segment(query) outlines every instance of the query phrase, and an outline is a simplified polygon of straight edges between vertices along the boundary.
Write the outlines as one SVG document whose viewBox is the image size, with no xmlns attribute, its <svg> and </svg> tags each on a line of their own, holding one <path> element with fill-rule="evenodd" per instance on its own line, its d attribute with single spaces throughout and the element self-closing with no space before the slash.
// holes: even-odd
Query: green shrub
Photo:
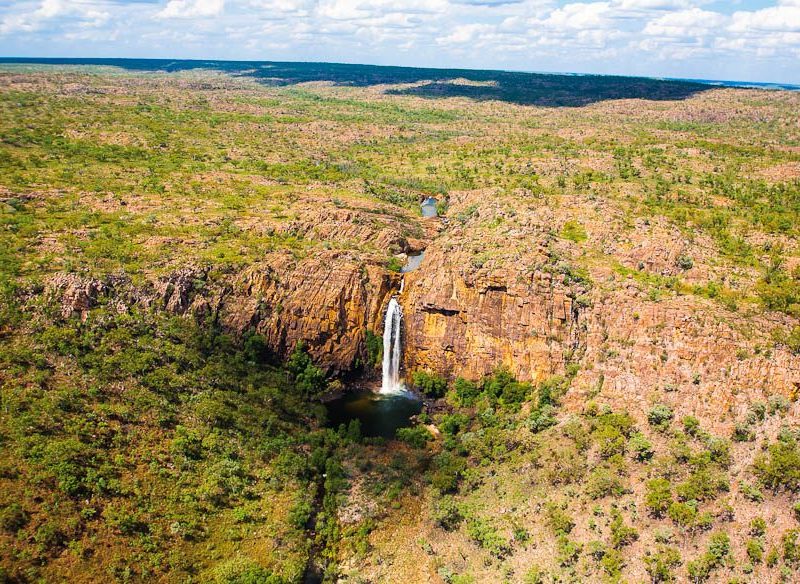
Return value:
<svg viewBox="0 0 800 584">
<path fill-rule="evenodd" d="M 800 314 L 800 282 L 795 274 L 790 275 L 782 269 L 779 262 L 775 262 L 767 270 L 764 276 L 755 286 L 756 294 L 766 309 L 783 312 L 793 316 Z"/>
<path fill-rule="evenodd" d="M 249 558 L 238 557 L 233 559 L 228 560 L 214 568 L 211 572 L 212 582 L 215 584 L 287 584 L 284 580 L 278 576 L 271 573 Z"/>
<path fill-rule="evenodd" d="M 438 398 L 442 397 L 446 393 L 447 387 L 447 383 L 445 379 L 435 374 L 420 370 L 412 373 L 412 382 L 414 387 L 429 397 Z"/>
<path fill-rule="evenodd" d="M 748 418 L 751 423 L 761 422 L 765 420 L 766 416 L 767 408 L 767 404 L 760 401 L 756 401 L 751 404 L 751 410 L 749 414 L 748 413 Z"/>
<path fill-rule="evenodd" d="M 794 326 L 788 333 L 780 329 L 773 331 L 773 337 L 776 342 L 785 345 L 793 354 L 800 354 L 800 326 Z"/>
<path fill-rule="evenodd" d="M 732 440 L 739 442 L 746 442 L 755 440 L 755 432 L 749 424 L 742 422 L 740 422 L 735 425 L 732 436 Z"/>
<path fill-rule="evenodd" d="M 528 568 L 528 569 L 523 578 L 523 584 L 544 584 L 550 580 L 548 573 L 542 570 L 536 566 L 532 566 Z"/>
<path fill-rule="evenodd" d="M 294 505 L 290 508 L 288 516 L 289 523 L 297 530 L 304 530 L 309 523 L 314 511 L 312 502 L 304 497 L 297 500 Z"/>
<path fill-rule="evenodd" d="M 624 434 L 616 427 L 603 425 L 593 432 L 593 437 L 597 444 L 600 456 L 604 459 L 608 459 L 614 456 L 624 454 L 626 449 L 627 440 Z"/>
<path fill-rule="evenodd" d="M 611 544 L 614 549 L 619 549 L 636 541 L 639 536 L 638 532 L 635 528 L 625 525 L 622 515 L 619 511 L 614 510 L 610 527 L 611 537 Z"/>
<path fill-rule="evenodd" d="M 171 444 L 171 449 L 174 454 L 193 460 L 199 460 L 202 456 L 202 441 L 198 432 L 181 425 L 177 425 L 175 429 L 174 437 Z"/>
<path fill-rule="evenodd" d="M 627 446 L 628 439 L 633 431 L 634 425 L 633 418 L 627 413 L 608 413 L 600 415 L 594 421 L 595 428 L 592 434 L 592 438 L 596 441 L 600 456 L 606 460 L 616 455 L 624 454 Z"/>
<path fill-rule="evenodd" d="M 62 529 L 52 521 L 49 521 L 40 525 L 34 534 L 33 539 L 35 543 L 39 545 L 42 550 L 46 552 L 52 552 L 66 543 L 66 536 Z"/>
<path fill-rule="evenodd" d="M 29 520 L 29 516 L 19 503 L 10 503 L 0 510 L 0 529 L 13 534 L 26 526 Z"/>
<path fill-rule="evenodd" d="M 438 420 L 438 427 L 442 433 L 448 436 L 453 437 L 468 428 L 470 420 L 467 416 L 461 413 L 442 415 Z"/>
<path fill-rule="evenodd" d="M 654 452 L 652 444 L 642 432 L 634 432 L 629 439 L 629 447 L 634 456 L 638 461 L 643 462 L 652 458 Z"/>
<path fill-rule="evenodd" d="M 461 457 L 444 450 L 433 459 L 434 469 L 431 475 L 431 483 L 435 488 L 444 493 L 456 491 L 459 481 L 466 468 L 466 461 Z"/>
<path fill-rule="evenodd" d="M 764 486 L 776 491 L 782 489 L 793 491 L 800 489 L 800 454 L 796 441 L 779 441 L 769 446 L 768 450 L 769 456 L 761 454 L 755 459 L 753 470 Z"/>
<path fill-rule="evenodd" d="M 453 498 L 449 496 L 444 496 L 437 501 L 434 507 L 433 515 L 433 519 L 436 524 L 447 531 L 452 531 L 458 528 L 464 517 L 459 507 Z"/>
<path fill-rule="evenodd" d="M 108 525 L 123 535 L 129 536 L 139 533 L 148 533 L 149 527 L 145 521 L 135 512 L 127 509 L 119 505 L 108 505 L 103 511 L 103 515 Z"/>
<path fill-rule="evenodd" d="M 705 445 L 711 461 L 725 467 L 729 466 L 731 461 L 730 454 L 731 443 L 728 440 L 714 436 L 710 436 L 705 437 Z"/>
<path fill-rule="evenodd" d="M 664 430 L 668 427 L 674 416 L 672 409 L 668 406 L 663 404 L 657 404 L 648 412 L 648 423 L 660 430 Z"/>
<path fill-rule="evenodd" d="M 694 266 L 694 262 L 690 256 L 682 254 L 683 255 L 678 256 L 676 260 L 676 266 L 682 270 L 686 271 L 690 269 Z"/>
<path fill-rule="evenodd" d="M 481 391 L 477 384 L 458 376 L 453 385 L 454 393 L 460 404 L 465 407 L 471 406 L 479 395 L 480 395 Z"/>
<path fill-rule="evenodd" d="M 375 334 L 371 330 L 367 329 L 365 332 L 365 346 L 367 357 L 367 363 L 369 366 L 376 367 L 382 363 L 383 355 L 383 340 L 381 336 Z"/>
<path fill-rule="evenodd" d="M 326 388 L 325 377 L 324 371 L 314 365 L 303 341 L 299 341 L 296 345 L 286 364 L 287 370 L 292 374 L 296 387 L 306 395 L 310 396 L 318 394 Z"/>
<path fill-rule="evenodd" d="M 756 517 L 751 520 L 749 528 L 749 533 L 754 536 L 758 537 L 763 536 L 766 532 L 766 521 L 761 517 Z"/>
<path fill-rule="evenodd" d="M 550 405 L 554 406 L 558 405 L 560 399 L 568 389 L 570 380 L 562 376 L 555 375 L 548 378 L 537 386 L 537 404 L 539 408 L 545 405 Z"/>
<path fill-rule="evenodd" d="M 650 513 L 655 517 L 663 517 L 667 512 L 673 502 L 670 483 L 667 479 L 661 478 L 657 478 L 647 482 L 646 487 L 645 504 Z"/>
<path fill-rule="evenodd" d="M 8 503 L 0 512 L 0 529 L 9 533 L 15 533 L 27 525 L 30 518 L 26 512 L 19 503 Z"/>
<path fill-rule="evenodd" d="M 746 544 L 746 551 L 749 561 L 754 564 L 759 564 L 763 561 L 764 549 L 762 541 L 755 538 L 750 538 Z"/>
<path fill-rule="evenodd" d="M 600 561 L 600 564 L 606 574 L 613 580 L 619 579 L 621 575 L 622 571 L 626 564 L 623 554 L 618 549 L 607 549 Z"/>
<path fill-rule="evenodd" d="M 533 409 L 530 414 L 527 421 L 527 425 L 531 432 L 538 433 L 543 431 L 557 424 L 557 419 L 555 416 L 555 409 L 552 405 L 546 404 L 544 405 Z"/>
<path fill-rule="evenodd" d="M 770 415 L 779 414 L 784 414 L 788 411 L 790 404 L 788 399 L 784 396 L 780 394 L 776 394 L 768 397 L 768 411 Z"/>
<path fill-rule="evenodd" d="M 714 523 L 715 519 L 711 512 L 705 511 L 697 514 L 695 522 L 695 528 L 700 531 L 706 531 L 711 529 Z"/>
<path fill-rule="evenodd" d="M 700 429 L 700 423 L 698 419 L 692 416 L 685 416 L 682 421 L 684 427 L 684 431 L 689 435 L 695 437 L 699 435 Z"/>
<path fill-rule="evenodd" d="M 679 526 L 685 529 L 689 529 L 695 526 L 695 524 L 697 517 L 697 508 L 684 502 L 672 502 L 667 511 L 668 517 Z"/>
<path fill-rule="evenodd" d="M 625 493 L 625 489 L 620 478 L 614 473 L 607 468 L 597 467 L 589 476 L 587 480 L 586 493 L 593 499 L 597 499 L 608 496 L 619 497 Z"/>
<path fill-rule="evenodd" d="M 474 541 L 481 547 L 485 549 L 494 556 L 501 559 L 507 556 L 512 551 L 508 543 L 487 520 L 476 518 L 470 518 L 467 522 L 467 532 L 470 538 Z"/>
<path fill-rule="evenodd" d="M 531 386 L 527 383 L 521 383 L 516 380 L 508 369 L 504 367 L 499 367 L 489 376 L 484 378 L 481 384 L 483 393 L 487 395 L 493 402 L 495 401 L 506 407 L 516 410 L 521 403 L 528 399 L 531 392 Z"/>
<path fill-rule="evenodd" d="M 796 529 L 790 529 L 784 533 L 781 540 L 784 560 L 788 565 L 795 567 L 800 565 L 800 530 Z"/>
<path fill-rule="evenodd" d="M 420 425 L 409 427 L 397 429 L 397 438 L 415 448 L 424 448 L 428 441 L 432 439 L 432 436 L 428 429 Z"/>
<path fill-rule="evenodd" d="M 656 553 L 647 552 L 644 559 L 646 571 L 650 577 L 653 584 L 659 584 L 675 581 L 673 570 L 681 564 L 681 556 L 679 551 L 672 547 L 665 547 L 660 547 Z"/>
<path fill-rule="evenodd" d="M 577 561 L 580 555 L 582 548 L 580 544 L 571 540 L 565 535 L 560 535 L 557 539 L 557 559 L 560 565 L 564 567 L 573 566 Z"/>
<path fill-rule="evenodd" d="M 780 556 L 778 549 L 773 546 L 767 553 L 765 558 L 765 562 L 768 567 L 772 568 L 776 566 L 779 560 Z"/>
<path fill-rule="evenodd" d="M 723 532 L 718 532 L 711 536 L 707 550 L 700 558 L 687 564 L 687 570 L 693 581 L 704 581 L 708 579 L 713 571 L 723 565 L 730 557 L 730 540 L 727 534 Z"/>
<path fill-rule="evenodd" d="M 386 269 L 392 272 L 396 272 L 397 273 L 401 272 L 404 264 L 398 257 L 392 256 L 387 260 L 386 265 Z"/>
<path fill-rule="evenodd" d="M 686 481 L 680 484 L 676 488 L 676 493 L 681 500 L 686 501 L 694 500 L 699 501 L 714 499 L 721 492 L 725 492 L 729 490 L 729 484 L 726 476 L 721 473 L 710 468 L 699 468 L 689 475 Z"/>
<path fill-rule="evenodd" d="M 570 516 L 561 506 L 551 502 L 547 507 L 547 523 L 554 533 L 556 535 L 568 535 L 574 527 L 575 523 Z"/>
<path fill-rule="evenodd" d="M 743 496 L 748 500 L 755 502 L 763 502 L 764 498 L 763 494 L 760 489 L 755 486 L 741 480 L 739 484 L 739 489 Z"/>
</svg>

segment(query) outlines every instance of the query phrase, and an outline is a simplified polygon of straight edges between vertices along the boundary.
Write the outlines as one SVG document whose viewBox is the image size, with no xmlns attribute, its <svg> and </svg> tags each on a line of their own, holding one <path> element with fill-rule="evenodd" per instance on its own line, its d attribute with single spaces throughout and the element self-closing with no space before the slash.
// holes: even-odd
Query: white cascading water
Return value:
<svg viewBox="0 0 800 584">
<path fill-rule="evenodd" d="M 401 330 L 402 310 L 396 299 L 392 298 L 388 305 L 384 324 L 383 345 L 382 378 L 381 393 L 398 393 L 404 390 L 403 384 L 400 380 L 401 344 Z"/>
</svg>

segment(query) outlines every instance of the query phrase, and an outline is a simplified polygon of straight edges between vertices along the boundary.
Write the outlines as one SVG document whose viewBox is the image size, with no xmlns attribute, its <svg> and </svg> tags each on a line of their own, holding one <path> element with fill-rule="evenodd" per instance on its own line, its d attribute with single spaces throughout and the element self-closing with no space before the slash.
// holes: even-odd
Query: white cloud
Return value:
<svg viewBox="0 0 800 584">
<path fill-rule="evenodd" d="M 307 16 L 317 5 L 317 0 L 249 0 L 248 4 L 248 8 L 258 13 L 279 13 L 283 15 L 291 14 L 297 16 Z"/>
<path fill-rule="evenodd" d="M 730 27 L 730 31 L 740 33 L 780 32 L 784 31 L 793 32 L 800 32 L 800 0 L 783 0 L 780 5 L 750 12 L 741 11 L 733 14 L 733 21 Z"/>
<path fill-rule="evenodd" d="M 660 11 L 690 8 L 698 3 L 690 0 L 614 0 L 611 6 L 624 10 L 655 10 Z"/>
<path fill-rule="evenodd" d="M 12 34 L 16 32 L 32 32 L 41 28 L 48 22 L 59 19 L 68 19 L 78 22 L 80 26 L 100 26 L 110 19 L 110 14 L 106 9 L 106 3 L 102 1 L 88 0 L 76 0 L 72 1 L 58 0 L 43 0 L 38 3 L 24 2 L 20 4 L 22 11 L 5 15 L 0 22 L 0 35 Z"/>
<path fill-rule="evenodd" d="M 169 0 L 164 9 L 156 14 L 157 19 L 187 18 L 212 17 L 221 14 L 224 9 L 225 4 L 225 0 Z"/>
<path fill-rule="evenodd" d="M 705 36 L 727 22 L 727 18 L 721 14 L 696 8 L 668 13 L 648 23 L 642 32 L 646 35 L 674 38 L 693 37 Z"/>
<path fill-rule="evenodd" d="M 568 4 L 550 13 L 547 18 L 536 21 L 537 24 L 546 28 L 557 30 L 580 30 L 609 28 L 613 25 L 609 17 L 611 13 L 610 4 L 606 2 L 594 2 L 590 3 L 578 3 Z"/>
<path fill-rule="evenodd" d="M 494 28 L 488 24 L 471 24 L 461 25 L 457 27 L 448 35 L 438 39 L 439 44 L 445 45 L 469 43 L 474 41 L 483 34 L 494 32 Z"/>
</svg>

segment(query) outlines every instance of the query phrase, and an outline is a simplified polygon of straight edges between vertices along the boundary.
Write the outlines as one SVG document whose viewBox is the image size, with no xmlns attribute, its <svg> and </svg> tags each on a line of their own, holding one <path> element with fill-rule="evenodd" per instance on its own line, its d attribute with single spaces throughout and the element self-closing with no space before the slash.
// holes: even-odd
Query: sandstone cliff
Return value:
<svg viewBox="0 0 800 584">
<path fill-rule="evenodd" d="M 566 400 L 576 408 L 602 392 L 603 399 L 639 412 L 657 399 L 721 423 L 743 412 L 750 401 L 777 392 L 792 396 L 800 384 L 800 358 L 772 340 L 771 331 L 792 325 L 787 317 L 762 312 L 734 311 L 713 300 L 675 291 L 655 297 L 646 284 L 623 271 L 637 265 L 657 274 L 674 275 L 676 258 L 688 248 L 694 253 L 694 266 L 682 276 L 700 281 L 721 271 L 706 241 L 692 246 L 657 221 L 626 232 L 614 224 L 618 219 L 606 208 L 598 208 L 594 217 L 586 212 L 587 240 L 579 245 L 558 234 L 571 215 L 571 205 L 520 205 L 490 191 L 452 192 L 449 218 L 426 220 L 410 215 L 375 215 L 368 206 L 341 209 L 314 198 L 300 200 L 292 221 L 267 227 L 326 244 L 307 253 L 276 251 L 241 270 L 219 275 L 200 265 L 185 266 L 136 287 L 123 274 L 100 279 L 69 274 L 52 277 L 45 290 L 62 301 L 62 316 L 86 317 L 102 297 L 123 311 L 134 304 L 216 322 L 233 333 L 256 332 L 278 358 L 285 358 L 300 339 L 306 342 L 314 359 L 332 375 L 348 374 L 366 361 L 365 337 L 367 329 L 381 335 L 383 314 L 390 295 L 398 293 L 401 275 L 386 269 L 387 252 L 399 254 L 427 248 L 420 269 L 407 274 L 400 301 L 404 310 L 404 366 L 407 373 L 423 368 L 451 379 L 457 376 L 477 379 L 503 364 L 522 380 L 536 381 L 569 370 L 578 371 Z M 329 246 L 327 242 L 344 241 L 367 240 L 368 247 Z M 747 271 L 736 275 L 746 285 Z"/>
</svg>

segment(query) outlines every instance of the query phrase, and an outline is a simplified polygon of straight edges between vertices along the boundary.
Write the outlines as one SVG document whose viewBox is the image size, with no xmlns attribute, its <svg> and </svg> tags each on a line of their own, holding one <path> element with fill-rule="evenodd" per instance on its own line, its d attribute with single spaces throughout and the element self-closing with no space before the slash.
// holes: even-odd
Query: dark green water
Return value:
<svg viewBox="0 0 800 584">
<path fill-rule="evenodd" d="M 342 424 L 347 424 L 354 419 L 358 419 L 361 423 L 362 435 L 370 437 L 382 437 L 390 439 L 395 436 L 397 429 L 411 425 L 410 418 L 422 411 L 422 402 L 412 395 L 407 393 L 395 394 L 367 393 L 350 393 L 326 403 L 328 418 L 328 425 L 335 428 Z"/>
</svg>

